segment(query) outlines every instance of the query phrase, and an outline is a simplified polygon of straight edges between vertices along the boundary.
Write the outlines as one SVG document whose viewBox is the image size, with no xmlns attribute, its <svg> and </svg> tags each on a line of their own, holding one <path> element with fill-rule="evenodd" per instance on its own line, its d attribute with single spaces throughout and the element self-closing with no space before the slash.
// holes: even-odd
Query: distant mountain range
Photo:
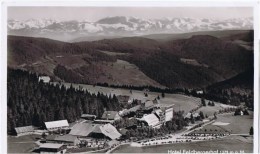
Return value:
<svg viewBox="0 0 260 154">
<path fill-rule="evenodd" d="M 107 17 L 99 20 L 95 22 L 83 21 L 61 21 L 50 19 L 31 19 L 23 21 L 14 20 L 12 19 L 8 20 L 8 34 L 11 35 L 27 36 L 36 37 L 44 37 L 64 41 L 77 42 L 82 40 L 86 41 L 90 41 L 103 39 L 114 38 L 129 36 L 137 36 L 153 34 L 160 33 L 184 33 L 202 31 L 211 31 L 234 30 L 246 30 L 253 29 L 253 18 L 241 18 L 221 20 L 207 19 L 178 18 L 147 19 L 143 19 L 134 17 L 117 16 L 113 17 Z"/>
</svg>

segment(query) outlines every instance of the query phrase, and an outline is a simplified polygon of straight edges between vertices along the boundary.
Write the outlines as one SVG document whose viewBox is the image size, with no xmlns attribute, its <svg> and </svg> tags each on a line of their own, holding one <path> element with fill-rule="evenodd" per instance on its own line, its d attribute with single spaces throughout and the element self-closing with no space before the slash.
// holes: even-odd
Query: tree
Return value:
<svg viewBox="0 0 260 154">
<path fill-rule="evenodd" d="M 206 103 L 204 98 L 201 98 L 201 104 L 204 106 L 206 106 Z"/>
<path fill-rule="evenodd" d="M 218 113 L 214 112 L 214 119 L 217 119 L 217 114 Z"/>
<path fill-rule="evenodd" d="M 42 138 L 45 139 L 46 139 L 47 135 L 46 136 L 45 132 L 42 133 Z"/>
<path fill-rule="evenodd" d="M 7 103 L 8 133 L 12 134 L 15 127 L 18 127 L 32 125 L 40 127 L 44 126 L 44 122 L 49 121 L 59 120 L 66 119 L 70 122 L 73 122 L 80 118 L 81 113 L 94 114 L 98 117 L 101 117 L 103 113 L 105 106 L 108 110 L 117 111 L 123 109 L 120 106 L 116 96 L 114 95 L 109 97 L 101 93 L 97 94 L 90 94 L 89 92 L 82 89 L 75 89 L 72 85 L 66 88 L 65 86 L 61 85 L 45 84 L 42 82 L 38 82 L 38 75 L 26 71 L 20 70 L 16 70 L 8 68 L 8 76 L 7 89 L 8 93 L 7 98 L 8 102 Z"/>
<path fill-rule="evenodd" d="M 191 114 L 190 119 L 192 124 L 196 123 L 195 122 L 193 115 L 194 114 Z"/>
<path fill-rule="evenodd" d="M 251 135 L 253 135 L 253 127 L 251 127 L 249 133 Z"/>
<path fill-rule="evenodd" d="M 245 109 L 243 113 L 245 115 L 249 115 L 249 113 L 247 109 Z"/>
<path fill-rule="evenodd" d="M 203 112 L 201 110 L 199 113 L 201 119 L 204 119 L 205 118 Z"/>
<path fill-rule="evenodd" d="M 165 93 L 163 91 L 161 95 L 162 95 L 162 99 L 163 98 L 165 97 Z"/>
<path fill-rule="evenodd" d="M 238 109 L 240 108 L 236 109 L 234 114 L 235 116 L 240 115 L 241 115 L 240 111 L 242 110 Z"/>
</svg>

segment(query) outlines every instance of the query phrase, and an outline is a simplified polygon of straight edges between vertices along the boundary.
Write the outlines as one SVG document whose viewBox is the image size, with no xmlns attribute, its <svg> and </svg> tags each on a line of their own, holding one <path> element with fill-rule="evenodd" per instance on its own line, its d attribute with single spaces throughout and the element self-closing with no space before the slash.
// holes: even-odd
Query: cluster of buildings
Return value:
<svg viewBox="0 0 260 154">
<path fill-rule="evenodd" d="M 160 101 L 156 99 L 152 101 L 147 101 L 143 103 L 142 102 L 140 109 L 136 112 L 138 113 L 139 121 L 141 122 L 141 126 L 150 126 L 154 128 L 160 128 L 161 125 L 166 122 L 172 120 L 173 116 L 173 104 L 169 105 L 164 105 L 159 102 Z"/>
<path fill-rule="evenodd" d="M 168 104 L 170 105 L 159 103 L 161 102 L 157 99 L 153 99 L 155 100 L 145 100 L 143 101 L 139 104 L 129 109 L 124 109 L 123 111 L 119 112 L 119 115 L 122 117 L 126 117 L 130 118 L 134 117 L 137 119 L 138 123 L 137 122 L 137 127 L 141 127 L 148 126 L 154 128 L 158 128 L 164 123 L 171 120 L 173 117 L 173 105 L 175 104 Z"/>
<path fill-rule="evenodd" d="M 45 128 L 47 128 L 43 131 L 47 134 L 55 134 L 53 135 L 48 135 L 42 142 L 44 143 L 40 145 L 39 150 L 43 152 L 65 152 L 67 148 L 74 147 L 98 147 L 104 148 L 107 142 L 113 140 L 120 140 L 127 130 L 129 128 L 121 128 L 118 130 L 113 126 L 114 122 L 125 118 L 129 119 L 133 119 L 137 121 L 137 123 L 134 123 L 135 127 L 146 127 L 159 128 L 164 123 L 171 120 L 173 117 L 173 105 L 169 105 L 161 104 L 159 100 L 155 99 L 153 100 L 146 100 L 128 109 L 125 109 L 121 111 L 105 111 L 102 116 L 98 119 L 96 115 L 86 114 L 82 114 L 81 119 L 73 123 L 69 124 L 67 120 L 61 120 L 45 122 Z M 27 126 L 25 127 L 19 127 L 15 128 L 17 136 L 32 134 L 38 131 L 32 126 Z M 131 102 L 123 96 L 123 100 L 130 104 Z"/>
</svg>

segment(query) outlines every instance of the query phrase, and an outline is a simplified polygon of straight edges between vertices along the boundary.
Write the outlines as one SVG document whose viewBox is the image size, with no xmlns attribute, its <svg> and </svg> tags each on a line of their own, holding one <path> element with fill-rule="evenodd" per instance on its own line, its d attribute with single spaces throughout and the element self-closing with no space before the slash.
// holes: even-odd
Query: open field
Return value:
<svg viewBox="0 0 260 154">
<path fill-rule="evenodd" d="M 190 133 L 201 134 L 228 134 L 229 132 L 230 131 L 216 125 L 209 124 L 209 125 L 204 126 L 204 127 L 197 130 L 195 130 L 192 132 Z"/>
<path fill-rule="evenodd" d="M 234 114 L 229 114 L 217 115 L 217 120 L 215 121 L 219 122 L 230 123 L 229 125 L 224 125 L 218 127 L 221 127 L 225 129 L 231 131 L 231 134 L 249 134 L 249 129 L 250 131 L 251 126 L 253 126 L 253 113 L 250 113 L 250 115 L 236 116 L 232 115 Z"/>
<path fill-rule="evenodd" d="M 219 114 L 218 113 L 217 118 L 215 122 L 203 127 L 203 128 L 193 131 L 200 134 L 201 133 L 211 133 L 215 134 L 228 132 L 233 135 L 249 135 L 249 131 L 251 127 L 252 125 L 253 127 L 253 113 L 250 112 L 250 115 L 236 116 L 233 115 L 233 113 Z"/>
<path fill-rule="evenodd" d="M 7 142 L 8 147 L 7 150 L 8 148 L 8 153 L 28 153 L 32 151 L 36 146 L 35 142 L 37 141 L 37 138 L 41 138 L 41 136 L 39 135 L 28 135 L 26 136 L 16 137 L 12 136 L 8 136 L 8 142 L 7 140 L 8 144 Z"/>
<path fill-rule="evenodd" d="M 84 54 L 72 55 L 64 54 L 64 53 L 61 55 L 54 55 L 50 57 L 50 60 L 54 61 L 55 63 L 60 65 L 65 66 L 70 69 L 80 68 L 80 67 L 84 66 L 88 66 L 88 65 L 84 59 L 81 57 L 87 57 L 88 55 L 89 54 Z"/>
<path fill-rule="evenodd" d="M 204 67 L 209 67 L 205 64 L 203 64 L 199 63 L 196 59 L 194 59 L 180 58 L 181 62 L 182 62 L 189 65 L 197 66 Z"/>
<path fill-rule="evenodd" d="M 205 100 L 206 104 L 206 106 L 204 106 L 199 109 L 198 109 L 197 113 L 198 112 L 202 111 L 204 114 L 205 115 L 207 114 L 209 116 L 213 116 L 216 111 L 218 113 L 219 110 L 226 108 L 233 107 L 231 108 L 235 107 L 235 106 L 223 104 L 218 102 L 214 102 L 215 106 L 209 106 L 208 104 L 209 100 Z"/>
<path fill-rule="evenodd" d="M 180 94 L 168 94 L 166 93 L 164 98 L 161 97 L 161 93 L 155 92 L 145 92 L 148 93 L 148 97 L 144 97 L 144 91 L 131 90 L 133 91 L 130 94 L 130 90 L 126 89 L 116 88 L 105 87 L 89 85 L 85 84 L 72 84 L 73 87 L 78 88 L 80 87 L 90 92 L 90 93 L 94 93 L 97 94 L 98 92 L 103 93 L 107 95 L 126 95 L 130 96 L 130 99 L 148 100 L 152 100 L 160 96 L 160 100 L 161 104 L 170 105 L 174 104 L 174 109 L 175 111 L 182 110 L 186 113 L 195 108 L 201 104 L 201 99 L 196 97 L 188 96 Z M 229 107 L 235 107 L 235 106 L 223 104 L 218 102 L 214 102 L 216 106 L 208 106 L 208 104 L 209 100 L 205 100 L 207 105 L 200 108 L 195 112 L 203 111 L 204 115 L 213 116 L 215 112 L 217 112 L 221 109 Z M 71 83 L 62 83 L 66 88 L 70 87 Z M 56 84 L 55 81 L 54 84 Z"/>
<path fill-rule="evenodd" d="M 174 104 L 174 107 L 173 107 L 175 111 L 182 110 L 183 110 L 185 115 L 187 113 L 191 110 L 197 107 L 201 104 L 201 102 L 200 98 L 193 97 L 191 96 L 187 96 L 179 94 L 165 94 L 165 97 L 160 99 L 160 102 L 163 104 Z"/>
<path fill-rule="evenodd" d="M 129 53 L 113 52 L 109 51 L 98 50 L 100 51 L 98 52 L 101 52 L 111 56 L 124 55 L 129 55 Z"/>
<path fill-rule="evenodd" d="M 229 151 L 229 152 L 233 151 L 237 151 L 239 152 L 241 150 L 248 153 L 253 152 L 253 142 L 252 138 L 247 138 L 239 136 L 231 136 L 221 139 L 208 141 L 204 142 L 204 141 L 199 142 L 185 143 L 181 143 L 165 145 L 152 146 L 148 147 L 141 147 L 143 148 L 137 147 L 132 147 L 129 145 L 125 145 L 121 146 L 112 153 L 168 153 L 168 150 L 175 150 L 183 152 L 183 150 L 189 151 L 187 150 L 204 151 L 210 151 L 208 150 L 217 151 L 218 149 L 218 152 L 223 151 Z"/>
<path fill-rule="evenodd" d="M 128 152 L 143 153 L 143 152 L 147 153 L 151 152 L 155 153 L 156 152 L 167 152 L 167 150 L 174 150 L 181 151 L 185 150 L 206 151 L 212 150 L 218 152 L 222 151 L 223 152 L 227 150 L 230 152 L 234 151 L 243 152 L 252 152 L 253 140 L 252 136 L 249 136 L 249 130 L 253 123 L 252 116 L 253 114 L 251 113 L 247 116 L 233 116 L 233 114 L 227 113 L 225 114 L 221 114 L 217 116 L 219 118 L 215 122 L 205 125 L 193 131 L 187 132 L 187 134 L 191 133 L 191 135 L 194 133 L 197 134 L 213 134 L 218 135 L 222 134 L 224 135 L 230 133 L 232 135 L 227 137 L 216 139 L 212 139 L 205 141 L 199 137 L 194 137 L 195 138 L 194 142 L 178 143 L 170 144 L 166 145 L 169 140 L 165 139 L 163 144 L 159 143 L 163 141 L 158 141 L 158 145 L 159 146 L 155 146 L 150 141 L 151 146 L 146 146 L 142 147 L 133 145 L 121 147 L 115 150 L 115 153 Z M 190 138 L 192 138 L 193 136 L 188 136 L 187 138 L 179 137 L 182 134 L 177 134 L 172 137 L 178 139 L 184 139 L 184 141 Z M 217 124 L 219 125 L 214 125 L 214 123 Z"/>
<path fill-rule="evenodd" d="M 150 78 L 141 71 L 139 69 L 136 65 L 133 64 L 123 60 L 117 59 L 115 62 L 97 63 L 96 67 L 103 73 L 98 76 L 97 75 L 96 81 L 99 83 L 105 83 L 117 85 L 130 85 L 139 86 L 148 85 L 152 85 L 156 87 L 164 87 L 158 83 Z"/>
<path fill-rule="evenodd" d="M 130 96 L 130 99 L 148 100 L 152 100 L 158 97 L 159 95 L 161 98 L 160 100 L 161 104 L 166 105 L 170 105 L 174 104 L 174 107 L 173 107 L 175 111 L 182 110 L 186 113 L 187 113 L 192 109 L 198 107 L 201 102 L 200 98 L 192 97 L 179 94 L 165 94 L 165 97 L 163 98 L 161 97 L 161 93 L 153 92 L 146 92 L 148 93 L 148 97 L 145 97 L 144 95 L 144 91 L 142 91 L 132 90 L 132 94 L 131 95 L 130 90 L 126 89 L 117 88 L 113 88 L 97 86 L 82 84 L 72 84 L 73 87 L 77 88 L 81 87 L 86 90 L 87 90 L 91 93 L 93 93 L 97 94 L 98 92 L 103 93 L 107 95 L 126 95 Z M 63 84 L 68 88 L 70 87 L 71 83 L 61 83 Z M 52 84 L 57 84 L 55 83 L 54 83 Z"/>
</svg>

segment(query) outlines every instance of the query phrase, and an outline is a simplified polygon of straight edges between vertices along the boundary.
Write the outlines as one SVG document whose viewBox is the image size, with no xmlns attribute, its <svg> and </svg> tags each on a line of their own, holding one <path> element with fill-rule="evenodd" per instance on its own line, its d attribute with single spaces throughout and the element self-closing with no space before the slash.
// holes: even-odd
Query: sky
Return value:
<svg viewBox="0 0 260 154">
<path fill-rule="evenodd" d="M 22 20 L 48 18 L 64 21 L 62 20 L 77 20 L 81 21 L 84 20 L 93 22 L 105 17 L 110 16 L 130 16 L 148 19 L 157 19 L 167 17 L 179 17 L 202 18 L 219 19 L 236 18 L 253 17 L 253 9 L 249 7 L 53 7 L 44 7 L 40 6 L 28 7 L 20 7 L 22 6 L 17 7 L 11 6 L 13 7 L 8 7 L 8 19 Z"/>
</svg>

